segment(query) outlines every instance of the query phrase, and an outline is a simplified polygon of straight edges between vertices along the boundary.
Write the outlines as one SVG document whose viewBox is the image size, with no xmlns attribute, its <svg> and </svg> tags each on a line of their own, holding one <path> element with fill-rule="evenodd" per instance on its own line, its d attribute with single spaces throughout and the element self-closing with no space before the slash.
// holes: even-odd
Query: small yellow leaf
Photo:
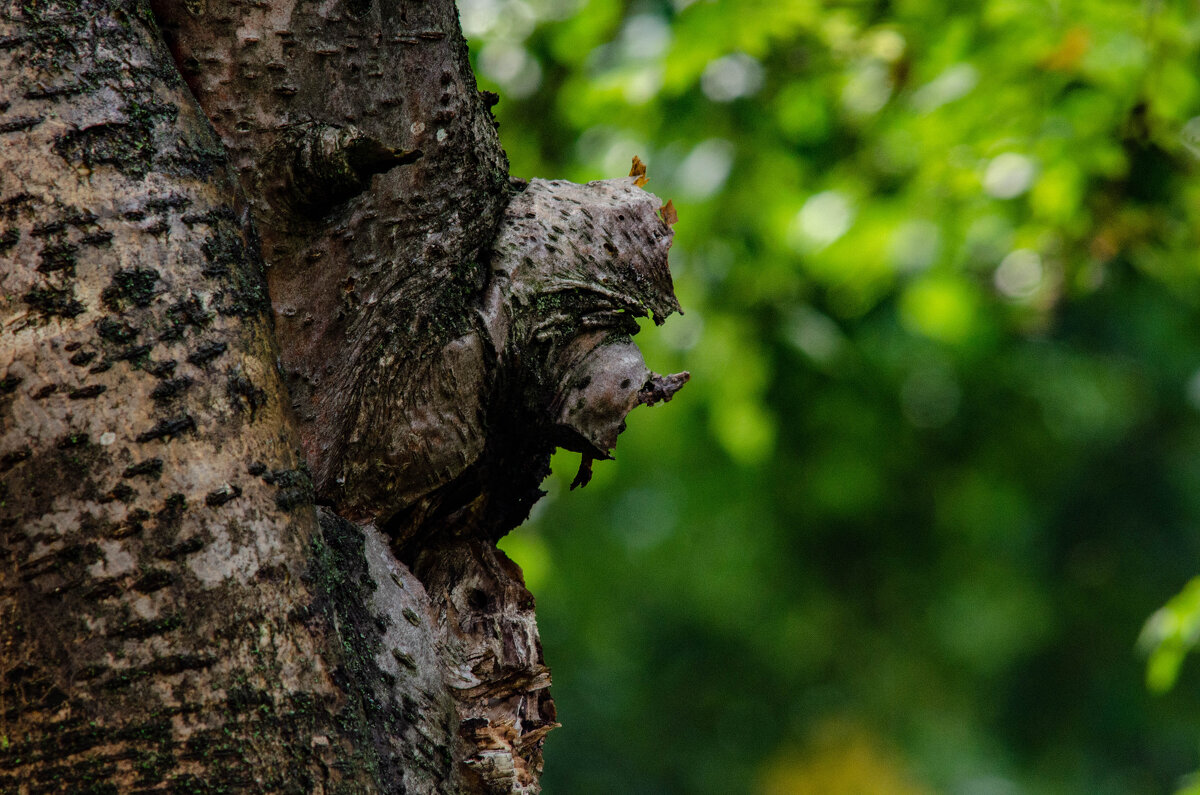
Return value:
<svg viewBox="0 0 1200 795">
<path fill-rule="evenodd" d="M 668 200 L 668 202 L 661 208 L 660 213 L 663 220 L 666 224 L 673 226 L 678 222 L 678 214 L 673 204 L 673 200 Z"/>
<path fill-rule="evenodd" d="M 639 187 L 643 187 L 647 184 L 648 180 L 646 176 L 646 166 L 636 154 L 633 158 L 631 170 L 629 176 L 636 177 L 635 185 Z"/>
</svg>

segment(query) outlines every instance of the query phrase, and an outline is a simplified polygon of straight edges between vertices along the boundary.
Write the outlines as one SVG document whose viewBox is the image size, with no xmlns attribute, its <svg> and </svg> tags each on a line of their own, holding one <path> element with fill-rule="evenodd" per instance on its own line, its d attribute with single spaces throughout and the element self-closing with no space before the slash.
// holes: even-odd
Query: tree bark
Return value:
<svg viewBox="0 0 1200 795">
<path fill-rule="evenodd" d="M 589 184 L 510 181 L 485 97 L 477 91 L 450 0 L 194 0 L 147 3 L 88 0 L 29 0 L 0 10 L 0 577 L 0 791 L 536 792 L 543 736 L 556 724 L 530 596 L 517 569 L 493 544 L 528 515 L 556 444 L 582 453 L 581 483 L 593 459 L 607 457 L 632 407 L 669 399 L 687 378 L 649 373 L 631 340 L 639 314 L 661 321 L 677 308 L 665 259 L 674 215 L 641 188 L 640 176 Z"/>
</svg>

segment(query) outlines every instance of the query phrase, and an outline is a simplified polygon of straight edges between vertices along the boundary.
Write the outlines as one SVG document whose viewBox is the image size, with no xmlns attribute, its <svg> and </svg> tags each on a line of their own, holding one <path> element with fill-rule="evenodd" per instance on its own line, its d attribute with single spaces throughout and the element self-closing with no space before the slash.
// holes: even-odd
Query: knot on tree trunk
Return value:
<svg viewBox="0 0 1200 795">
<path fill-rule="evenodd" d="M 423 155 L 419 149 L 407 150 L 387 146 L 356 127 L 313 122 L 284 127 L 265 156 L 263 193 L 272 209 L 282 216 L 297 216 L 296 221 L 320 218 L 369 187 L 372 177 L 398 166 L 412 163 Z"/>
<path fill-rule="evenodd" d="M 667 260 L 673 232 L 661 213 L 661 201 L 628 178 L 580 184 L 535 179 L 509 203 L 486 266 L 488 279 L 477 308 L 479 325 L 443 346 L 428 366 L 417 363 L 404 398 L 410 407 L 408 423 L 376 430 L 377 447 L 367 459 L 381 464 L 371 467 L 359 456 L 339 468 L 345 510 L 377 517 L 402 551 L 427 537 L 428 528 L 458 536 L 498 538 L 521 522 L 542 492 L 538 489 L 555 446 L 581 452 L 586 470 L 593 459 L 609 459 L 630 410 L 670 398 L 687 381 L 687 373 L 661 376 L 649 370 L 631 337 L 639 331 L 637 317 L 650 317 L 658 324 L 678 309 Z M 365 404 L 359 408 L 376 417 L 384 412 Z M 380 394 L 378 401 L 396 400 L 396 395 Z"/>
</svg>

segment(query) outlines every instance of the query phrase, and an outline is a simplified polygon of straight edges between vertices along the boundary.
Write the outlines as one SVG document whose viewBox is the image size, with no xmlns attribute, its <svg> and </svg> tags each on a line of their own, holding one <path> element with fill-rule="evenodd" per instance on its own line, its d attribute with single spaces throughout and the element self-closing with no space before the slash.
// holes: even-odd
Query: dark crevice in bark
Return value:
<svg viewBox="0 0 1200 795">
<path fill-rule="evenodd" d="M 389 147 L 352 126 L 307 123 L 283 129 L 264 157 L 263 169 L 267 182 L 263 188 L 264 198 L 278 216 L 296 215 L 296 231 L 329 214 L 336 208 L 368 188 L 374 176 L 413 162 L 422 156 L 421 150 L 406 150 Z"/>
</svg>

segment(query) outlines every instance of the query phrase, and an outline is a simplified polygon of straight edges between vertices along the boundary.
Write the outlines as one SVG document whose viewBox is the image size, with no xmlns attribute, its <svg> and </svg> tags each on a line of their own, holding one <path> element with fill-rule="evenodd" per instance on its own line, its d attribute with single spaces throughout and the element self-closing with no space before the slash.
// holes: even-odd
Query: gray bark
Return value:
<svg viewBox="0 0 1200 795">
<path fill-rule="evenodd" d="M 0 791 L 536 792 L 543 736 L 556 725 L 529 591 L 494 542 L 526 518 L 556 444 L 582 453 L 581 483 L 593 459 L 607 457 L 630 409 L 671 397 L 687 378 L 649 373 L 630 338 L 639 315 L 661 320 L 677 309 L 665 260 L 674 218 L 634 177 L 591 184 L 510 181 L 485 98 L 476 89 L 452 2 L 399 0 L 118 2 L 29 0 L 0 7 L 0 667 Z"/>
</svg>

